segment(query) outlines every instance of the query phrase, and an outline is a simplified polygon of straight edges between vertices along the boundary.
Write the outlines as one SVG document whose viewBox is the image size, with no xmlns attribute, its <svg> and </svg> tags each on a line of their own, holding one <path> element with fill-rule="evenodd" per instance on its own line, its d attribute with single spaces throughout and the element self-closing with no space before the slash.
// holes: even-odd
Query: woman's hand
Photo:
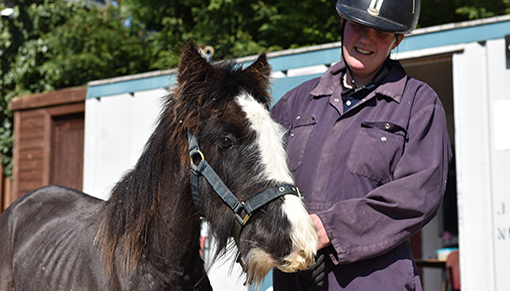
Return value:
<svg viewBox="0 0 510 291">
<path fill-rule="evenodd" d="M 319 250 L 331 244 L 331 242 L 328 236 L 320 219 L 316 214 L 311 214 L 310 216 L 315 225 L 316 225 L 318 237 L 318 243 L 317 250 Z"/>
</svg>

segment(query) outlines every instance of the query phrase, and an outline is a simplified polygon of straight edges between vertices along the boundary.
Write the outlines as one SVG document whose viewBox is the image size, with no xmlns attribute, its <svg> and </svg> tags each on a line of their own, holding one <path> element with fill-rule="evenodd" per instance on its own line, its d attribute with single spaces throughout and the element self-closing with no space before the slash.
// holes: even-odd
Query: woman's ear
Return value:
<svg viewBox="0 0 510 291">
<path fill-rule="evenodd" d="M 399 45 L 402 41 L 404 37 L 404 35 L 402 34 L 395 34 L 395 38 L 396 40 L 392 47 L 392 50 L 399 46 Z"/>
</svg>

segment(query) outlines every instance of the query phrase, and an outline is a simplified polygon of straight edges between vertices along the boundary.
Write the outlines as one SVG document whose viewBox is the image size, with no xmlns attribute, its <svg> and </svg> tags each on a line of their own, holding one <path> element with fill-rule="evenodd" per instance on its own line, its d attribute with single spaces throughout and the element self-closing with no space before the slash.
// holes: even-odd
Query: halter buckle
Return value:
<svg viewBox="0 0 510 291">
<path fill-rule="evenodd" d="M 245 217 L 243 219 L 243 224 L 241 225 L 245 226 L 249 219 L 251 218 L 252 214 L 252 213 L 245 215 Z"/>
<path fill-rule="evenodd" d="M 199 155 L 201 160 L 197 163 L 200 164 L 203 160 L 204 162 L 205 158 L 203 154 L 200 150 L 195 149 L 190 152 L 190 156 L 191 168 L 195 172 L 199 165 L 195 164 L 194 157 L 195 156 L 198 154 Z"/>
</svg>

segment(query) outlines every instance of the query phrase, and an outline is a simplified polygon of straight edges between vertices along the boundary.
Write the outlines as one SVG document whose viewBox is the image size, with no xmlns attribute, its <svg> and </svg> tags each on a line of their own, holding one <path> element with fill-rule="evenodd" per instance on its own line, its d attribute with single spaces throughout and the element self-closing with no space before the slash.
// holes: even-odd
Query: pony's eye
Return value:
<svg viewBox="0 0 510 291">
<path fill-rule="evenodd" d="M 227 137 L 223 137 L 220 141 L 220 147 L 224 149 L 229 149 L 233 147 L 234 146 L 234 142 L 229 138 Z"/>
</svg>

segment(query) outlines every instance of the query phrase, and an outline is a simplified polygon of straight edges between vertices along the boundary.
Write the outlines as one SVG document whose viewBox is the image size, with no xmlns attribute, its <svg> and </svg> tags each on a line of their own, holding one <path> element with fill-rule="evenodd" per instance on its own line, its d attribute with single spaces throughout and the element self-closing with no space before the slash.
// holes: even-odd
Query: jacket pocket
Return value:
<svg viewBox="0 0 510 291">
<path fill-rule="evenodd" d="M 395 168 L 403 152 L 405 143 L 407 136 L 407 131 L 402 127 L 396 124 L 389 122 L 363 122 L 351 149 L 348 160 L 347 165 L 350 171 L 355 174 L 368 178 L 382 184 L 392 181 Z"/>
<path fill-rule="evenodd" d="M 297 170 L 301 165 L 303 161 L 304 153 L 308 140 L 313 130 L 315 124 L 317 123 L 315 117 L 310 115 L 300 115 L 296 117 L 293 123 L 289 133 L 287 143 L 289 159 L 289 169 L 293 171 Z"/>
</svg>

